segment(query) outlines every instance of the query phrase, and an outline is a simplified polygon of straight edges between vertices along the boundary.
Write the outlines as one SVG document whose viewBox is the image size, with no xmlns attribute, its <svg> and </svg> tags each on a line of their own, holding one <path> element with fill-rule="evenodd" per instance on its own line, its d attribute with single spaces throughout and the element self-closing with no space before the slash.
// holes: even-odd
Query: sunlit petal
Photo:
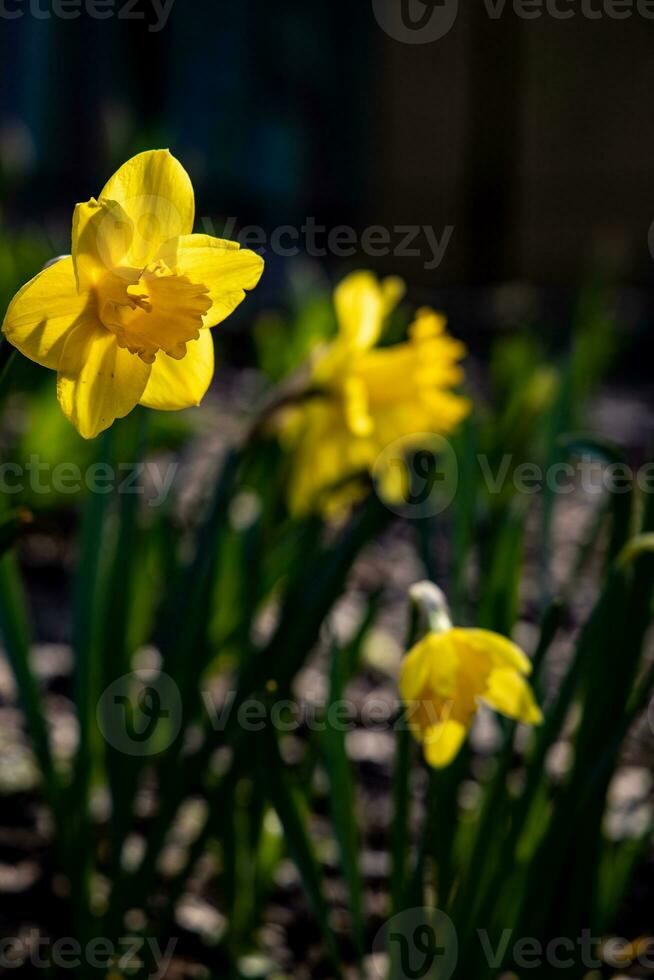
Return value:
<svg viewBox="0 0 654 980">
<path fill-rule="evenodd" d="M 65 257 L 48 267 L 27 283 L 14 297 L 7 311 L 2 330 L 7 339 L 27 357 L 48 368 L 56 369 L 67 337 L 76 324 L 93 313 L 92 297 L 88 293 L 78 294 L 72 258 Z"/>
<path fill-rule="evenodd" d="M 466 736 L 467 730 L 464 725 L 453 719 L 448 719 L 429 728 L 425 734 L 423 744 L 424 755 L 428 764 L 436 768 L 442 768 L 450 764 L 459 752 Z"/>
<path fill-rule="evenodd" d="M 539 725 L 543 719 L 542 713 L 535 700 L 530 686 L 520 674 L 509 668 L 497 668 L 492 671 L 488 677 L 487 688 L 483 695 L 483 700 L 497 711 L 508 717 L 530 725 Z"/>
<path fill-rule="evenodd" d="M 485 653 L 496 667 L 509 667 L 523 674 L 527 675 L 531 674 L 532 666 L 528 657 L 517 645 L 507 638 L 493 631 L 475 628 L 454 628 L 453 633 L 459 642 L 470 645 L 475 651 Z"/>
<path fill-rule="evenodd" d="M 84 438 L 92 438 L 111 425 L 116 418 L 122 418 L 132 410 L 143 394 L 151 369 L 138 357 L 119 347 L 115 335 L 92 318 L 79 323 L 67 338 L 59 365 L 57 387 L 57 395 L 63 411 Z"/>
<path fill-rule="evenodd" d="M 159 251 L 158 257 L 179 274 L 186 276 L 193 282 L 200 283 L 207 289 L 212 304 L 204 318 L 204 326 L 211 327 L 223 321 L 244 299 L 246 291 L 254 288 L 260 280 L 264 267 L 264 260 L 251 250 L 240 249 L 238 243 L 219 239 L 204 235 L 186 235 L 166 242 Z"/>
<path fill-rule="evenodd" d="M 177 410 L 199 405 L 210 384 L 214 369 L 214 356 L 213 339 L 210 331 L 202 329 L 198 339 L 188 342 L 186 356 L 180 361 L 172 358 L 160 351 L 157 355 L 145 390 L 139 403 L 149 408 L 168 411 Z"/>
<path fill-rule="evenodd" d="M 377 279 L 372 273 L 363 271 L 350 274 L 336 287 L 334 294 L 334 302 L 341 340 L 355 349 L 364 350 L 371 348 L 379 339 L 385 314 L 386 301 Z"/>
<path fill-rule="evenodd" d="M 194 218 L 194 198 L 193 189 L 189 176 L 179 161 L 167 149 L 147 151 L 136 155 L 121 166 L 105 185 L 99 198 L 117 203 L 131 220 L 133 228 L 130 247 L 123 264 L 142 267 L 154 259 L 160 247 L 169 239 L 192 233 Z"/>
<path fill-rule="evenodd" d="M 74 212 L 72 231 L 72 256 L 78 289 L 81 291 L 93 288 L 108 274 L 118 267 L 128 265 L 134 234 L 134 228 L 131 220 L 117 202 L 93 199 L 77 205 Z"/>
</svg>

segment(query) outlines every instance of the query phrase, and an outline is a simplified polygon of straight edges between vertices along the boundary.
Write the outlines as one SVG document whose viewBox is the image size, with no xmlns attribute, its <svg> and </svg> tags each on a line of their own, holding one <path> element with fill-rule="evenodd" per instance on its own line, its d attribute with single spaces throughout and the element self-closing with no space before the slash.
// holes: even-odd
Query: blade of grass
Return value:
<svg viewBox="0 0 654 980">
<path fill-rule="evenodd" d="M 42 698 L 30 661 L 30 647 L 31 643 L 28 614 L 17 562 L 13 555 L 5 554 L 0 560 L 0 631 L 15 680 L 19 699 L 23 710 L 44 784 L 46 796 L 57 823 L 61 829 L 61 785 L 53 760 Z"/>
<path fill-rule="evenodd" d="M 128 645 L 136 563 L 143 559 L 138 544 L 138 513 L 140 498 L 137 493 L 124 493 L 119 495 L 116 519 L 115 545 L 108 570 L 106 587 L 107 597 L 104 619 L 103 639 L 104 645 L 102 686 L 106 688 L 131 669 L 131 651 Z M 105 764 L 112 804 L 110 827 L 111 848 L 110 873 L 112 878 L 117 874 L 123 843 L 129 831 L 129 823 L 143 760 L 140 756 L 129 756 L 107 741 L 105 748 Z M 121 438 L 121 454 L 129 464 L 137 468 L 145 452 L 147 415 L 143 409 L 135 411 L 119 423 L 118 433 Z"/>
<path fill-rule="evenodd" d="M 344 696 L 347 652 L 334 645 L 332 651 L 332 662 L 330 676 L 330 688 L 325 727 L 319 739 L 324 763 L 330 786 L 330 804 L 335 834 L 341 857 L 341 865 L 348 893 L 348 900 L 359 969 L 361 969 L 365 946 L 363 911 L 363 887 L 359 865 L 359 835 L 357 829 L 356 793 L 350 762 L 347 755 L 345 730 L 337 728 L 330 718 L 330 709 L 341 702 Z"/>
<path fill-rule="evenodd" d="M 149 831 L 144 861 L 136 872 L 123 872 L 114 888 L 115 897 L 110 904 L 110 923 L 117 928 L 127 903 L 142 904 L 151 887 L 157 859 L 173 817 L 190 786 L 202 780 L 210 757 L 220 745 L 228 745 L 240 759 L 244 731 L 239 725 L 239 708 L 249 698 L 272 687 L 281 701 L 293 677 L 318 639 L 322 623 L 342 591 L 348 571 L 360 549 L 384 527 L 390 516 L 375 496 L 371 497 L 334 543 L 321 545 L 314 521 L 309 528 L 308 546 L 313 541 L 313 552 L 302 552 L 290 573 L 278 626 L 268 644 L 244 658 L 227 722 L 219 732 L 213 731 L 208 713 L 204 714 L 204 741 L 200 750 L 192 756 L 166 763 L 166 790 L 161 795 L 159 812 Z"/>
<path fill-rule="evenodd" d="M 608 581 L 601 635 L 597 637 L 588 693 L 575 742 L 574 762 L 563 792 L 559 794 L 556 812 L 534 862 L 535 873 L 545 873 L 547 879 L 540 883 L 537 900 L 533 892 L 527 896 L 523 913 L 526 927 L 551 930 L 575 926 L 580 920 L 584 925 L 591 913 L 601 836 L 601 822 L 609 783 L 618 758 L 619 744 L 615 737 L 615 729 L 607 723 L 607 718 L 620 719 L 628 702 L 646 628 L 650 618 L 654 570 L 652 555 L 643 555 L 637 561 L 635 570 L 616 569 Z M 575 857 L 573 878 L 566 876 L 564 886 L 561 879 L 563 863 L 573 848 Z M 624 656 L 629 651 L 629 663 Z M 583 826 L 583 836 L 577 833 Z"/>
<path fill-rule="evenodd" d="M 406 867 L 408 859 L 410 798 L 410 779 L 412 755 L 412 738 L 405 710 L 403 708 L 396 724 L 397 734 L 392 788 L 393 812 L 390 849 L 391 858 L 390 905 L 391 915 L 397 914 L 403 907 L 404 897 L 406 889 Z M 405 647 L 407 652 L 412 648 L 418 637 L 421 613 L 416 603 L 411 602 Z"/>
<path fill-rule="evenodd" d="M 159 813 L 148 837 L 145 856 L 137 871 L 120 870 L 115 877 L 104 927 L 111 936 L 118 930 L 125 910 L 132 904 L 143 904 L 152 884 L 156 863 L 167 832 L 192 777 L 198 778 L 206 759 L 202 757 L 193 763 L 180 759 L 186 726 L 196 716 L 200 706 L 198 688 L 207 656 L 207 642 L 212 584 L 218 545 L 217 541 L 226 513 L 240 459 L 236 451 L 227 456 L 216 484 L 208 513 L 197 533 L 193 558 L 179 570 L 163 603 L 168 615 L 162 635 L 163 666 L 176 684 L 180 693 L 182 726 L 179 735 L 155 761 L 159 776 Z"/>
<path fill-rule="evenodd" d="M 503 747 L 494 774 L 486 789 L 470 859 L 466 855 L 466 865 L 458 888 L 453 914 L 455 921 L 459 923 L 462 955 L 472 947 L 472 932 L 478 924 L 489 921 L 490 907 L 496 896 L 495 874 L 504 874 L 506 870 L 505 855 L 498 862 L 496 848 L 488 848 L 488 842 L 504 823 L 507 815 L 506 782 L 514 753 L 514 738 L 518 724 L 511 722 L 506 728 Z M 545 657 L 560 627 L 564 609 L 558 601 L 554 601 L 544 615 L 538 644 L 533 656 L 531 681 L 536 691 Z"/>
<path fill-rule="evenodd" d="M 591 458 L 611 466 L 627 468 L 626 460 L 622 451 L 612 443 L 594 437 L 575 434 L 558 439 L 564 458 L 578 457 L 585 459 Z M 617 491 L 608 493 L 609 510 L 611 517 L 611 530 L 606 557 L 606 567 L 608 568 L 619 553 L 629 535 L 633 511 L 633 494 Z M 583 550 L 579 558 L 584 557 Z"/>
<path fill-rule="evenodd" d="M 0 556 L 10 549 L 11 549 L 25 529 L 32 521 L 32 514 L 24 508 L 7 514 L 0 522 Z"/>
<path fill-rule="evenodd" d="M 506 635 L 510 635 L 514 627 L 518 612 L 523 550 L 525 514 L 522 508 L 512 506 L 507 508 L 493 536 L 493 544 L 490 557 L 490 566 L 484 585 L 484 590 L 478 617 L 479 625 Z"/>
<path fill-rule="evenodd" d="M 106 542 L 106 520 L 111 499 L 106 493 L 91 493 L 86 503 L 82 520 L 81 537 L 75 577 L 72 641 L 75 667 L 75 696 L 79 728 L 79 739 L 72 784 L 69 789 L 66 806 L 70 813 L 70 836 L 76 843 L 77 858 L 71 866 L 71 894 L 81 935 L 85 937 L 91 935 L 90 888 L 93 858 L 93 831 L 88 807 L 94 774 L 100 771 L 104 744 L 96 718 L 97 707 L 102 688 L 104 643 L 103 632 L 105 621 L 103 577 Z M 113 430 L 109 428 L 100 439 L 99 461 L 110 464 L 112 458 Z"/>
<path fill-rule="evenodd" d="M 324 895 L 321 870 L 313 850 L 305 825 L 305 818 L 280 755 L 276 739 L 269 739 L 269 767 L 267 785 L 268 795 L 283 828 L 287 847 L 301 877 L 308 898 L 319 925 L 334 971 L 335 977 L 339 979 L 342 975 L 338 946 L 329 922 L 329 911 Z"/>
<path fill-rule="evenodd" d="M 0 339 L 0 403 L 3 401 L 5 396 L 8 392 L 10 385 L 12 371 L 12 367 L 15 362 L 16 349 L 2 336 Z"/>
<path fill-rule="evenodd" d="M 402 910 L 406 884 L 406 868 L 408 860 L 409 846 L 410 779 L 413 742 L 404 711 L 398 720 L 395 757 L 392 788 L 393 814 L 391 829 L 391 863 L 390 900 L 391 916 Z"/>
</svg>

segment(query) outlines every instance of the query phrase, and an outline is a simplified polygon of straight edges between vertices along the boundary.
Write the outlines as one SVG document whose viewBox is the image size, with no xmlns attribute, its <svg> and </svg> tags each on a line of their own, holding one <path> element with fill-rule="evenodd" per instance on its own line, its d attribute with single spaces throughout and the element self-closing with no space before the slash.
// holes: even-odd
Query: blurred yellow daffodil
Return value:
<svg viewBox="0 0 654 980">
<path fill-rule="evenodd" d="M 443 594 L 429 583 L 432 594 L 436 594 L 436 616 L 432 615 L 430 630 L 409 652 L 403 662 L 400 679 L 400 692 L 407 708 L 407 719 L 415 738 L 422 743 L 426 761 L 434 768 L 446 767 L 457 755 L 472 724 L 480 703 L 485 703 L 507 717 L 531 725 L 541 724 L 543 717 L 526 677 L 531 673 L 531 663 L 522 650 L 507 638 L 489 630 L 452 627 Z"/>
<path fill-rule="evenodd" d="M 450 390 L 464 379 L 458 362 L 465 354 L 464 346 L 446 334 L 445 318 L 429 309 L 420 309 L 409 331 L 409 341 L 386 347 L 377 347 L 385 321 L 405 292 L 402 281 L 393 277 L 380 281 L 370 272 L 355 272 L 343 280 L 334 291 L 334 303 L 338 326 L 337 339 L 317 352 L 312 367 L 313 397 L 288 410 L 281 420 L 282 442 L 294 453 L 289 493 L 291 511 L 301 514 L 315 509 L 327 514 L 338 513 L 363 495 L 363 484 L 354 478 L 373 471 L 386 447 L 398 439 L 409 439 L 418 434 L 451 432 L 469 411 L 468 401 Z M 392 487 L 391 472 L 383 494 L 401 496 L 402 486 Z"/>
<path fill-rule="evenodd" d="M 72 255 L 58 259 L 24 286 L 10 304 L 2 329 L 8 340 L 30 359 L 58 372 L 57 393 L 62 410 L 84 438 L 94 437 L 139 404 L 155 409 L 176 410 L 199 404 L 213 376 L 213 344 L 209 329 L 226 318 L 258 282 L 263 270 L 263 259 L 233 242 L 193 233 L 194 195 L 190 178 L 179 162 L 166 149 L 141 153 L 125 163 L 106 184 L 98 198 L 75 206 L 72 228 Z"/>
</svg>

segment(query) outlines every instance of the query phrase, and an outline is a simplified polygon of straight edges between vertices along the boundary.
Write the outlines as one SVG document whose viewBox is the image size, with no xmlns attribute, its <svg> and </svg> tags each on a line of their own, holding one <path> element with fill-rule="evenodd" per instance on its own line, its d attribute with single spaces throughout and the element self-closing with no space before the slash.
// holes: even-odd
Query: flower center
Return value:
<svg viewBox="0 0 654 980">
<path fill-rule="evenodd" d="M 177 274 L 159 259 L 142 270 L 130 269 L 119 269 L 105 277 L 96 289 L 101 322 L 116 335 L 119 346 L 127 349 L 147 363 L 153 363 L 159 350 L 180 361 L 185 355 L 187 342 L 198 338 L 203 325 L 203 317 L 211 307 L 211 300 L 204 285 L 191 282 L 187 277 Z"/>
</svg>

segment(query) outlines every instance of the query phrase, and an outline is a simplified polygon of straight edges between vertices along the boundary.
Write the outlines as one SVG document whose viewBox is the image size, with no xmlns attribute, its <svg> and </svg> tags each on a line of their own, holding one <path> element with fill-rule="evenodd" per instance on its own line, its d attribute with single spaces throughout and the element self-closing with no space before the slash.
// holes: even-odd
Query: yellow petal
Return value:
<svg viewBox="0 0 654 980">
<path fill-rule="evenodd" d="M 336 288 L 334 294 L 334 301 L 341 339 L 356 349 L 363 350 L 371 348 L 379 338 L 385 314 L 386 300 L 377 278 L 371 272 L 355 272 L 346 277 Z"/>
<path fill-rule="evenodd" d="M 141 268 L 154 259 L 159 248 L 169 239 L 192 233 L 194 218 L 194 195 L 190 178 L 180 163 L 166 150 L 153 150 L 138 154 L 125 163 L 110 179 L 101 192 L 101 199 L 117 202 L 132 222 L 133 230 L 129 251 L 125 258 L 124 264 Z"/>
<path fill-rule="evenodd" d="M 447 698 L 454 696 L 457 688 L 460 670 L 460 658 L 456 646 L 451 637 L 452 629 L 440 634 L 429 634 L 427 638 L 430 649 L 430 684 L 433 690 L 441 696 Z"/>
<path fill-rule="evenodd" d="M 442 768 L 450 764 L 459 752 L 468 731 L 464 725 L 452 718 L 431 727 L 425 734 L 423 745 L 425 759 L 430 766 L 437 768 Z"/>
<path fill-rule="evenodd" d="M 119 267 L 127 265 L 134 237 L 134 227 L 131 220 L 119 204 L 113 201 L 92 199 L 87 202 L 77 204 L 74 212 L 72 230 L 72 255 L 78 290 L 88 290 L 101 281 L 106 274 Z"/>
<path fill-rule="evenodd" d="M 212 379 L 214 367 L 214 351 L 211 331 L 201 330 L 199 339 L 188 342 L 186 356 L 180 360 L 175 360 L 161 351 L 157 355 L 145 390 L 139 403 L 149 408 L 168 411 L 178 410 L 198 405 L 206 392 Z"/>
<path fill-rule="evenodd" d="M 343 387 L 345 420 L 351 433 L 357 436 L 363 437 L 371 435 L 374 430 L 374 423 L 370 414 L 366 387 L 362 379 L 355 375 L 350 375 L 345 380 Z"/>
<path fill-rule="evenodd" d="M 498 667 L 509 667 L 526 675 L 531 674 L 532 666 L 528 657 L 517 645 L 507 638 L 495 632 L 483 629 L 469 628 L 456 628 L 452 631 L 457 640 L 470 646 L 477 652 L 486 654 L 494 665 Z"/>
<path fill-rule="evenodd" d="M 428 682 L 431 668 L 430 657 L 430 647 L 423 639 L 410 650 L 402 662 L 399 683 L 400 691 L 403 701 L 407 703 L 418 700 L 424 693 Z"/>
<path fill-rule="evenodd" d="M 92 438 L 111 425 L 116 418 L 124 417 L 137 404 L 145 389 L 151 368 L 138 357 L 119 347 L 115 335 L 96 320 L 90 318 L 78 324 L 68 337 L 60 360 L 57 387 L 57 395 L 63 411 L 84 438 Z"/>
<path fill-rule="evenodd" d="M 201 284 L 208 290 L 212 305 L 204 318 L 204 326 L 211 327 L 223 321 L 244 299 L 246 290 L 252 290 L 260 280 L 264 267 L 264 260 L 251 250 L 241 249 L 238 243 L 219 239 L 205 235 L 187 235 L 165 242 L 157 256 L 179 274 L 186 276 L 193 282 Z"/>
<path fill-rule="evenodd" d="M 455 694 L 460 664 L 455 644 L 450 641 L 448 632 L 441 634 L 429 633 L 412 648 L 402 662 L 400 681 L 400 690 L 404 700 L 414 700 L 424 695 L 426 691 L 446 699 L 451 697 Z"/>
<path fill-rule="evenodd" d="M 2 329 L 7 339 L 28 358 L 48 368 L 57 369 L 66 338 L 76 324 L 89 315 L 91 310 L 91 299 L 88 293 L 80 295 L 77 290 L 72 258 L 67 256 L 44 270 L 26 284 L 14 297 L 7 311 Z"/>
<path fill-rule="evenodd" d="M 404 296 L 406 291 L 406 284 L 400 277 L 390 276 L 382 280 L 380 284 L 384 307 L 384 316 L 390 315 Z"/>
<path fill-rule="evenodd" d="M 411 486 L 411 480 L 408 462 L 394 454 L 390 456 L 380 456 L 374 465 L 373 476 L 379 497 L 385 503 L 396 506 L 405 505 L 409 497 Z"/>
<path fill-rule="evenodd" d="M 530 686 L 519 673 L 512 669 L 504 667 L 493 670 L 488 677 L 487 688 L 483 695 L 483 700 L 500 713 L 510 718 L 532 725 L 540 724 L 543 719 L 542 713 L 535 700 Z"/>
<path fill-rule="evenodd" d="M 443 314 L 439 313 L 428 307 L 424 307 L 417 311 L 415 319 L 409 329 L 409 334 L 412 339 L 417 341 L 426 340 L 439 336 L 443 336 L 446 330 L 447 320 Z M 462 357 L 465 353 L 465 347 L 461 344 L 457 344 L 457 354 Z"/>
</svg>

